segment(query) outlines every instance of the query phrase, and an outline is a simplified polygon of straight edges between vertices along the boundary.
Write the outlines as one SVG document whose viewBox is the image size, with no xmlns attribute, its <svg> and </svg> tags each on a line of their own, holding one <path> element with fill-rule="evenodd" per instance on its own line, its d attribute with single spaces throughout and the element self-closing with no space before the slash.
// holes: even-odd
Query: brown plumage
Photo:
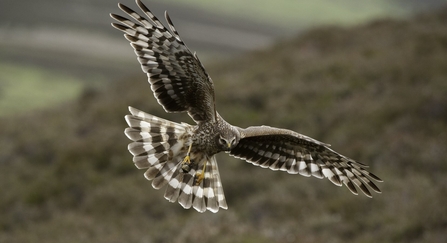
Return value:
<svg viewBox="0 0 447 243">
<path fill-rule="evenodd" d="M 126 136 L 133 141 L 128 147 L 137 168 L 146 169 L 145 176 L 148 180 L 152 180 L 152 185 L 156 190 L 168 185 L 164 197 L 171 202 L 177 201 L 185 208 L 194 208 L 200 212 L 208 211 L 216 212 L 221 208 L 227 208 L 216 160 L 215 154 L 225 150 L 235 157 L 265 168 L 285 171 L 289 173 L 328 179 L 337 186 L 346 185 L 352 193 L 357 194 L 357 187 L 367 196 L 371 197 L 370 189 L 380 194 L 380 190 L 373 182 L 382 180 L 366 170 L 367 166 L 342 155 L 329 148 L 329 145 L 293 131 L 265 126 L 255 126 L 244 129 L 228 124 L 215 110 L 214 85 L 197 56 L 190 51 L 181 39 L 167 13 L 165 15 L 170 31 L 165 27 L 140 0 L 135 1 L 146 17 L 144 17 L 122 4 L 117 5 L 134 20 L 113 14 L 110 16 L 119 22 L 111 25 L 125 33 L 125 37 L 134 49 L 143 70 L 147 75 L 152 90 L 159 104 L 168 112 L 187 112 L 198 125 L 182 124 L 156 117 L 130 107 L 131 114 L 125 117 L 129 127 L 125 131 Z"/>
</svg>

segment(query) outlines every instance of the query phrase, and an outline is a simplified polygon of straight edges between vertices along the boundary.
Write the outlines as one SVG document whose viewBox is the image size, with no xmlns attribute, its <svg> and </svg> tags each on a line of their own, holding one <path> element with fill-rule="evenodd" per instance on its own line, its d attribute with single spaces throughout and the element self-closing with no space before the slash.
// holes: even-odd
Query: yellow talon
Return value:
<svg viewBox="0 0 447 243">
<path fill-rule="evenodd" d="M 185 157 L 182 162 L 182 166 L 181 167 L 184 173 L 185 172 L 189 172 L 191 168 L 190 167 L 191 162 L 190 159 L 190 153 L 192 145 L 193 144 L 191 144 L 188 149 L 187 155 Z"/>
<path fill-rule="evenodd" d="M 197 179 L 196 184 L 197 185 L 199 185 L 204 178 L 204 172 L 197 172 L 196 175 L 196 181 Z"/>
<path fill-rule="evenodd" d="M 191 163 L 190 160 L 190 156 L 188 155 L 184 158 L 183 163 L 189 163 L 187 164 Z"/>
<path fill-rule="evenodd" d="M 204 174 L 205 176 L 206 163 L 208 162 L 204 161 L 204 164 L 201 172 L 197 172 L 196 174 L 197 182 L 196 180 L 196 185 L 199 185 L 204 178 L 205 177 Z"/>
<path fill-rule="evenodd" d="M 183 162 L 184 163 L 189 163 L 187 164 L 191 163 L 190 158 L 190 154 L 192 146 L 192 143 L 191 143 L 188 149 L 187 154 L 184 159 Z"/>
</svg>

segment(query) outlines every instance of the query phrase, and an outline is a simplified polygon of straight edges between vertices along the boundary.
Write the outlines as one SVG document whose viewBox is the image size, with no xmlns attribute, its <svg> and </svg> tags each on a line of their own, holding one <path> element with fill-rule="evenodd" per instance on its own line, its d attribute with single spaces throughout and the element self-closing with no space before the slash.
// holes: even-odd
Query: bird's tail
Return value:
<svg viewBox="0 0 447 243">
<path fill-rule="evenodd" d="M 129 107 L 131 115 L 126 115 L 125 119 L 129 126 L 125 131 L 126 136 L 133 142 L 128 145 L 128 149 L 133 156 L 133 161 L 138 169 L 147 169 L 144 175 L 148 180 L 152 180 L 152 185 L 156 190 L 168 185 L 164 197 L 171 202 L 177 201 L 185 208 L 194 208 L 201 213 L 207 210 L 216 212 L 221 208 L 227 208 L 216 161 L 214 156 L 209 157 L 199 153 L 190 153 L 190 163 L 185 164 L 184 160 L 192 143 L 192 138 L 194 127 L 188 124 L 172 122 L 146 113 L 131 107 Z M 202 172 L 203 178 L 199 179 L 196 177 Z"/>
</svg>

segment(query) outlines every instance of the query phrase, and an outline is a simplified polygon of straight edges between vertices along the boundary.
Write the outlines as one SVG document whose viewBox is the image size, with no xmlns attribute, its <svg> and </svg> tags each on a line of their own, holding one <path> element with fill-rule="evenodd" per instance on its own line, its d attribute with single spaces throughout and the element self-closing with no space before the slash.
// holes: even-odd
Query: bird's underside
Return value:
<svg viewBox="0 0 447 243">
<path fill-rule="evenodd" d="M 129 106 L 130 114 L 125 117 L 129 127 L 125 131 L 126 136 L 133 141 L 128 147 L 137 168 L 146 170 L 145 177 L 152 181 L 152 185 L 156 190 L 166 186 L 165 198 L 171 202 L 177 201 L 185 208 L 194 208 L 201 213 L 207 210 L 214 212 L 227 207 L 215 156 L 217 152 L 226 151 L 231 155 L 261 167 L 284 171 L 289 173 L 328 179 L 337 186 L 345 185 L 355 195 L 359 188 L 366 196 L 371 197 L 371 190 L 380 193 L 380 189 L 372 181 L 382 182 L 380 178 L 366 170 L 367 166 L 342 155 L 329 148 L 329 145 L 290 130 L 264 126 L 255 126 L 244 129 L 230 125 L 216 112 L 214 98 L 214 85 L 197 56 L 190 51 L 181 39 L 167 13 L 165 15 L 170 31 L 161 23 L 140 0 L 135 0 L 144 15 L 139 14 L 120 3 L 118 7 L 128 15 L 130 19 L 114 14 L 110 16 L 119 22 L 111 25 L 125 34 L 125 38 L 129 40 L 148 79 L 155 97 L 161 106 L 168 112 L 187 112 L 197 124 L 195 126 L 183 123 L 177 123 L 153 116 Z"/>
</svg>

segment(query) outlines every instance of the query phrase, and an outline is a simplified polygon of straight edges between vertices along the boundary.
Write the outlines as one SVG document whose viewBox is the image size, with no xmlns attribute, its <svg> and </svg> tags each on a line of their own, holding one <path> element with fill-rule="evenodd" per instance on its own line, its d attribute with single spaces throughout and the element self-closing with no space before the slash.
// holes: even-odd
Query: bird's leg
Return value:
<svg viewBox="0 0 447 243">
<path fill-rule="evenodd" d="M 196 175 L 196 185 L 199 185 L 204 178 L 206 166 L 207 161 L 205 159 L 203 167 L 201 172 L 197 172 Z"/>
<path fill-rule="evenodd" d="M 187 154 L 184 159 L 183 162 L 184 163 L 189 163 L 187 164 L 191 163 L 190 158 L 190 154 L 192 146 L 192 143 L 191 143 L 188 149 Z"/>
<path fill-rule="evenodd" d="M 182 170 L 185 172 L 189 172 L 190 170 L 190 162 L 191 164 L 190 158 L 190 154 L 192 146 L 192 143 L 191 143 L 188 149 L 187 154 L 183 160 L 182 165 Z"/>
<path fill-rule="evenodd" d="M 192 146 L 192 143 L 191 143 L 188 149 L 187 154 L 183 160 L 182 163 L 182 170 L 185 172 L 189 172 L 191 168 L 190 167 L 191 162 L 190 159 L 190 154 Z M 204 164 L 201 172 L 197 172 L 196 175 L 196 185 L 199 185 L 204 178 L 206 166 L 206 161 L 204 161 Z"/>
</svg>

